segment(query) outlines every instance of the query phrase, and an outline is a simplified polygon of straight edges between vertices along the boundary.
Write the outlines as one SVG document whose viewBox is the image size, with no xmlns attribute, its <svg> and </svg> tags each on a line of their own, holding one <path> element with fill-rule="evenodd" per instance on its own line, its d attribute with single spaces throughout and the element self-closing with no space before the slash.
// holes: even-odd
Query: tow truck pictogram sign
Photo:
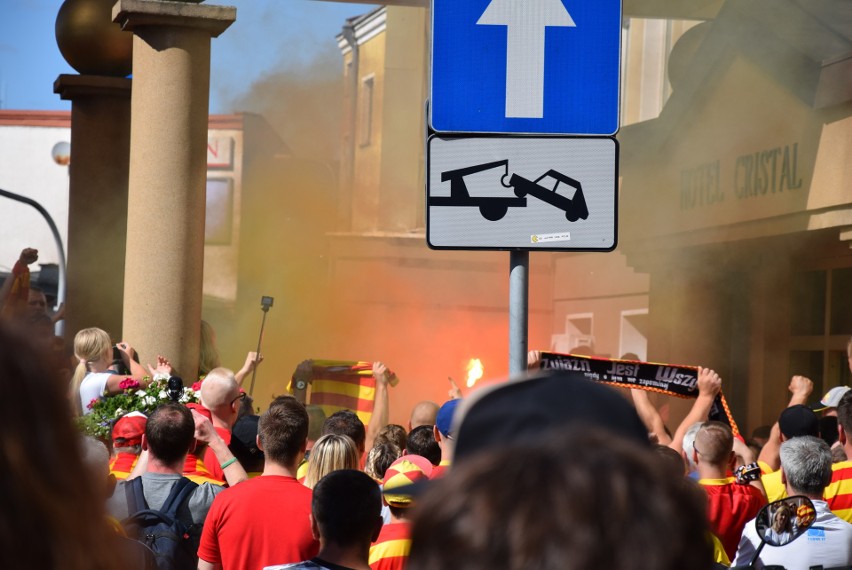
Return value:
<svg viewBox="0 0 852 570">
<path fill-rule="evenodd" d="M 575 222 L 580 219 L 587 219 L 589 214 L 580 182 L 558 171 L 551 169 L 532 181 L 516 174 L 508 175 L 508 160 L 501 160 L 448 171 L 441 172 L 441 181 L 451 181 L 451 196 L 441 196 L 429 197 L 429 206 L 478 207 L 482 217 L 490 221 L 497 221 L 503 218 L 510 207 L 527 207 L 526 195 L 530 195 L 564 211 L 566 219 L 570 222 Z M 465 183 L 465 176 L 498 167 L 505 167 L 505 172 L 500 178 L 500 183 L 507 188 L 513 188 L 516 197 L 488 196 L 480 197 L 471 197 Z M 570 198 L 557 192 L 560 182 L 574 189 L 574 193 Z M 538 183 L 547 178 L 554 180 L 554 185 L 551 189 Z"/>
<path fill-rule="evenodd" d="M 611 250 L 616 246 L 616 208 L 617 164 L 618 143 L 611 137 L 545 137 L 432 137 L 428 139 L 427 218 L 427 242 L 435 249 L 512 249 Z"/>
</svg>

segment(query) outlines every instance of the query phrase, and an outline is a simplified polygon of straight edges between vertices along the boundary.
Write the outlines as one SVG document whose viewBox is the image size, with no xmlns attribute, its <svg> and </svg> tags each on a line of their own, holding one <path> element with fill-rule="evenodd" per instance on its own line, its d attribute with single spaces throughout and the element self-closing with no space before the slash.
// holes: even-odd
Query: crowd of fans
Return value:
<svg viewBox="0 0 852 570">
<path fill-rule="evenodd" d="M 7 307 L 23 291 L 9 287 L 0 292 L 8 315 L 0 321 L 0 375 L 6 396 L 0 400 L 0 466 L 6 490 L 0 497 L 0 568 L 251 570 L 297 568 L 324 570 L 439 570 L 460 565 L 472 569 L 671 570 L 782 565 L 789 570 L 852 567 L 852 406 L 852 391 L 845 387 L 832 388 L 816 407 L 806 405 L 814 389 L 811 380 L 795 375 L 789 383 L 790 401 L 773 426 L 756 430 L 748 442 L 735 435 L 729 424 L 708 419 L 722 380 L 712 369 L 698 368 L 697 397 L 685 419 L 671 433 L 645 390 L 633 389 L 628 397 L 570 371 L 537 371 L 537 353 L 531 353 L 528 377 L 495 384 L 442 403 L 422 402 L 413 407 L 407 427 L 388 423 L 388 369 L 381 361 L 372 364 L 377 397 L 367 426 L 349 409 L 326 415 L 321 408 L 287 396 L 276 397 L 258 417 L 247 404 L 241 381 L 262 359 L 252 352 L 237 373 L 222 367 L 208 325 L 199 403 L 166 401 L 147 416 L 133 411 L 116 420 L 106 441 L 82 435 L 76 425 L 91 403 L 121 392 L 127 378 L 141 386 L 172 373 L 168 359 L 160 355 L 146 369 L 128 342 L 113 343 L 106 331 L 88 328 L 75 333 L 76 370 L 63 375 L 31 329 L 31 309 Z M 795 529 L 796 511 L 789 503 L 774 505 L 767 530 L 757 524 L 768 503 L 796 496 L 814 506 L 808 524 Z"/>
</svg>

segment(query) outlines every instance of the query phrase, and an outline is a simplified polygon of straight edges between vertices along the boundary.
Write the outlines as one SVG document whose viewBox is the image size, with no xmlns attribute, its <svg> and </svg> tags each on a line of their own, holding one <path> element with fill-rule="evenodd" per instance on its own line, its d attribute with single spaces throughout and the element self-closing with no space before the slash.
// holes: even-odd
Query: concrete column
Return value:
<svg viewBox="0 0 852 570">
<path fill-rule="evenodd" d="M 128 220 L 124 299 L 124 338 L 139 350 L 143 362 L 153 361 L 158 353 L 167 356 L 188 384 L 197 377 L 202 296 L 206 177 L 206 152 L 209 104 L 210 39 L 219 35 L 236 19 L 236 8 L 154 0 L 119 0 L 113 8 L 113 18 L 122 28 L 133 32 L 133 91 L 131 101 L 131 121 Z"/>
<path fill-rule="evenodd" d="M 66 342 L 70 344 L 79 329 L 96 326 L 108 331 L 117 341 L 122 331 L 122 325 L 127 217 L 131 79 L 91 75 L 60 75 L 54 85 L 54 90 L 64 100 L 72 100 L 71 123 L 71 159 L 69 174 L 69 218 L 67 256 Z"/>
</svg>

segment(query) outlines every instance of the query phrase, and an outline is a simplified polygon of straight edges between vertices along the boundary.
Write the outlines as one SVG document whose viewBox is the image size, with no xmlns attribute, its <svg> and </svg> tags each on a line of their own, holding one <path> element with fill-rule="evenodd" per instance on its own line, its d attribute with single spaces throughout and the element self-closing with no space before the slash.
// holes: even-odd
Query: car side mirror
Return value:
<svg viewBox="0 0 852 570">
<path fill-rule="evenodd" d="M 763 548 L 768 544 L 775 547 L 780 547 L 788 544 L 805 533 L 814 524 L 816 517 L 816 512 L 812 501 L 804 496 L 794 496 L 770 503 L 763 507 L 759 512 L 755 520 L 756 530 L 762 540 L 747 566 L 737 565 L 729 570 L 743 570 L 753 568 Z M 765 570 L 782 570 L 777 566 L 765 566 Z"/>
<path fill-rule="evenodd" d="M 756 520 L 756 529 L 763 542 L 772 546 L 782 546 L 791 542 L 806 532 L 814 523 L 816 516 L 815 508 L 811 500 L 803 496 L 795 496 L 779 500 L 764 506 L 758 514 Z"/>
</svg>

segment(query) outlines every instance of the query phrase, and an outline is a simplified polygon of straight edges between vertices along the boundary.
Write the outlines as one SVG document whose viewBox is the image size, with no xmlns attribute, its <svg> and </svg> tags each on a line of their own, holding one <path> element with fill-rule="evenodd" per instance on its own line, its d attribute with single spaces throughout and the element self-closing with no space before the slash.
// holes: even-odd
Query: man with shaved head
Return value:
<svg viewBox="0 0 852 570">
<path fill-rule="evenodd" d="M 230 444 L 232 428 L 238 417 L 240 406 L 245 393 L 241 392 L 233 371 L 220 367 L 212 370 L 207 374 L 201 386 L 200 397 L 202 405 L 211 412 L 213 427 L 226 444 Z M 219 466 L 219 462 L 209 447 L 202 459 L 215 479 L 225 480 L 224 474 Z"/>
<path fill-rule="evenodd" d="M 437 403 L 430 401 L 422 401 L 413 408 L 408 425 L 409 434 L 414 429 L 420 426 L 427 425 L 431 426 L 435 424 L 436 418 L 439 408 Z"/>
</svg>

